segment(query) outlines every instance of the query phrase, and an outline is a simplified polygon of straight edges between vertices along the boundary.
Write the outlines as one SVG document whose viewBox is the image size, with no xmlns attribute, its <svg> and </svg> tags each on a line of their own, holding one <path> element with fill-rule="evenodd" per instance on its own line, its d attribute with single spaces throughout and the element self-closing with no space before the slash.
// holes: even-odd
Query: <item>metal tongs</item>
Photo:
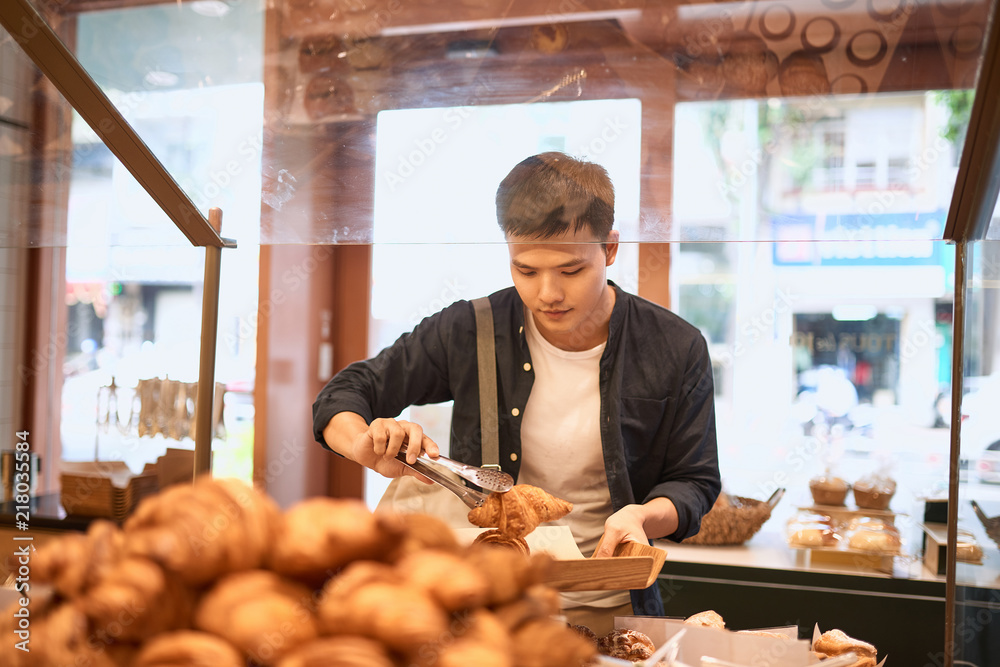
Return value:
<svg viewBox="0 0 1000 667">
<path fill-rule="evenodd" d="M 461 478 L 469 481 L 486 491 L 507 492 L 515 485 L 512 477 L 498 468 L 486 468 L 467 465 L 443 456 L 433 459 L 423 454 L 412 465 L 405 460 L 406 448 L 405 443 L 395 457 L 408 467 L 447 489 L 456 495 L 469 507 L 474 509 L 483 505 L 488 497 L 487 493 L 470 488 L 444 471 L 448 471 Z"/>
</svg>

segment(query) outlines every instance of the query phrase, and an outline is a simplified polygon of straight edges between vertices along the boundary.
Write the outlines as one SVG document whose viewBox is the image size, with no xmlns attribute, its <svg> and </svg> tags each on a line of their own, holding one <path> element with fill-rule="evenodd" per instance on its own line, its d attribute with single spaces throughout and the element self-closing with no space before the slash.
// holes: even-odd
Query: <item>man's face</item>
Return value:
<svg viewBox="0 0 1000 667">
<path fill-rule="evenodd" d="M 618 232 L 612 231 L 607 242 L 602 245 L 589 231 L 573 232 L 543 240 L 507 236 L 514 285 L 544 338 L 563 350 L 583 350 L 592 348 L 606 340 L 608 323 L 614 302 L 614 292 L 607 283 L 606 270 L 614 261 L 617 251 Z"/>
</svg>

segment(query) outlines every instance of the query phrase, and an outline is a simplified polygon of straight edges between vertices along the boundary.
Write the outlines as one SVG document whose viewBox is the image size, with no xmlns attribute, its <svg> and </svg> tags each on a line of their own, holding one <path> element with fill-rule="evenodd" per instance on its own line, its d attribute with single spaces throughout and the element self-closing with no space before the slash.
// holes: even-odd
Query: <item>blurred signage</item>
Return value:
<svg viewBox="0 0 1000 667">
<path fill-rule="evenodd" d="M 939 210 L 931 213 L 895 213 L 873 214 L 793 215 L 773 216 L 771 222 L 775 243 L 773 247 L 773 261 L 776 266 L 896 266 L 942 265 L 942 249 L 946 244 L 941 239 L 947 212 Z"/>
</svg>

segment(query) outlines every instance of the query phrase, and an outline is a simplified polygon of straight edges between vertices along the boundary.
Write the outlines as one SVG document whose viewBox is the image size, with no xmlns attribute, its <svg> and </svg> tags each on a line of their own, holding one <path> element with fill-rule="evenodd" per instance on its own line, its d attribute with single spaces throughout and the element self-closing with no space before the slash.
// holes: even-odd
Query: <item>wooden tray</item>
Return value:
<svg viewBox="0 0 1000 667">
<path fill-rule="evenodd" d="M 550 567 L 545 583 L 560 591 L 612 590 L 646 589 L 654 583 L 661 570 L 666 558 L 666 551 L 642 543 L 630 541 L 618 544 L 612 558 L 590 558 L 555 560 Z"/>
</svg>

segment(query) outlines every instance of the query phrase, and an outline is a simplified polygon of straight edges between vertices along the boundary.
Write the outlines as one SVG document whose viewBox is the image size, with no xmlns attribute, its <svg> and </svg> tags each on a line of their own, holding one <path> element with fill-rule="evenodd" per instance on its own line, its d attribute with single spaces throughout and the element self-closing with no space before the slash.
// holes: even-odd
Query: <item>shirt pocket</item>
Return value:
<svg viewBox="0 0 1000 667">
<path fill-rule="evenodd" d="M 621 401 L 622 405 L 621 414 L 621 426 L 627 460 L 646 458 L 653 443 L 673 404 L 673 399 L 633 398 L 622 397 Z"/>
</svg>

